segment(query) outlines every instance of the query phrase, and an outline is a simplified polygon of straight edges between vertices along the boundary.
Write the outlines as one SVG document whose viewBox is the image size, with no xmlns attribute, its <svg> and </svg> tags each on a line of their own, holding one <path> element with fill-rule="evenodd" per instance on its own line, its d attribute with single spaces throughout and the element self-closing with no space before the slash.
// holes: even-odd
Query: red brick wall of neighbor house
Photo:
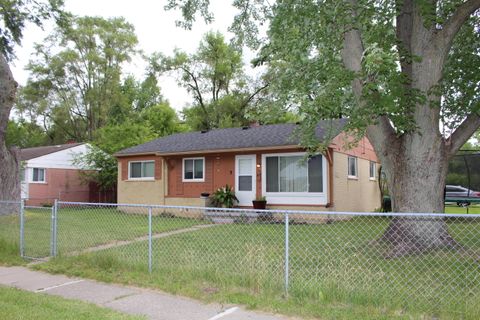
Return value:
<svg viewBox="0 0 480 320">
<path fill-rule="evenodd" d="M 132 156 L 128 157 L 120 158 L 118 160 L 121 164 L 122 171 L 121 174 L 121 179 L 124 180 L 128 180 L 128 170 L 129 166 L 128 163 L 132 161 L 136 161 L 151 160 L 155 161 L 155 166 L 154 164 L 155 172 L 155 179 L 158 180 L 162 179 L 162 161 L 163 161 L 162 157 L 152 155 L 150 156 Z"/>
<path fill-rule="evenodd" d="M 54 200 L 58 199 L 62 201 L 69 201 L 88 202 L 90 198 L 89 186 L 82 181 L 80 177 L 80 170 L 68 169 L 58 169 L 46 168 L 46 183 L 29 183 L 29 198 L 26 202 L 26 204 L 36 206 L 53 204 Z"/>
</svg>

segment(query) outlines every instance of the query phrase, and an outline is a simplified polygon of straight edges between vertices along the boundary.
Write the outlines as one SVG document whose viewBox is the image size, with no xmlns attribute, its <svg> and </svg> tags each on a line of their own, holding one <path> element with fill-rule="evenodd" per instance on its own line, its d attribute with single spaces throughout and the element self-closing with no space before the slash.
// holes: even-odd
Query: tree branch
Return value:
<svg viewBox="0 0 480 320">
<path fill-rule="evenodd" d="M 480 8 L 480 0 L 467 0 L 467 1 L 458 6 L 458 7 L 451 17 L 446 21 L 441 31 L 436 35 L 437 39 L 443 43 L 443 51 L 445 55 L 449 52 L 454 38 L 462 26 L 472 13 L 473 13 Z"/>
<path fill-rule="evenodd" d="M 359 73 L 362 67 L 361 65 L 364 49 L 361 32 L 357 29 L 350 25 L 345 25 L 347 31 L 344 34 L 342 54 L 342 60 L 344 65 L 346 69 L 354 73 Z M 353 92 L 359 102 L 362 94 L 362 85 L 360 79 L 357 78 L 353 80 L 352 84 Z M 351 19 L 354 21 L 357 15 L 356 11 L 357 1 L 355 0 L 350 0 L 349 2 L 351 6 L 352 15 Z"/>
<path fill-rule="evenodd" d="M 203 99 L 198 83 L 196 76 L 191 71 L 184 67 L 180 67 L 180 69 L 184 71 L 190 77 L 194 83 L 194 85 L 190 84 L 187 85 L 190 86 L 197 96 L 198 97 L 196 97 L 199 102 L 200 105 L 206 114 L 207 114 L 206 108 L 204 104 Z"/>
<path fill-rule="evenodd" d="M 387 116 L 379 116 L 377 124 L 368 126 L 366 131 L 368 139 L 372 144 L 376 152 L 379 156 L 386 153 L 388 149 L 397 150 L 394 146 L 398 141 L 398 139 L 395 130 L 392 126 Z"/>
<path fill-rule="evenodd" d="M 447 146 L 449 151 L 449 155 L 451 156 L 455 155 L 458 151 L 468 140 L 475 132 L 480 126 L 480 116 L 475 113 L 470 114 L 450 136 L 447 140 Z"/>
<path fill-rule="evenodd" d="M 269 83 L 266 83 L 266 84 L 258 88 L 246 99 L 242 105 L 242 109 L 246 107 L 257 94 L 258 96 L 258 94 L 269 86 Z"/>
</svg>

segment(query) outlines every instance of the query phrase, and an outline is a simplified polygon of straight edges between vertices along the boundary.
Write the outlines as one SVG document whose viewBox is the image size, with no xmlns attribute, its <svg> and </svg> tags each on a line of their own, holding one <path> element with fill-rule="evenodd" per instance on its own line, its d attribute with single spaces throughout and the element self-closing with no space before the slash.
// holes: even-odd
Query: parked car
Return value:
<svg viewBox="0 0 480 320">
<path fill-rule="evenodd" d="M 446 185 L 446 189 L 445 194 L 446 198 L 480 198 L 480 192 L 472 190 L 469 189 L 462 186 L 448 185 Z M 456 201 L 458 206 L 466 206 L 470 205 L 470 201 L 464 200 L 458 200 Z"/>
</svg>

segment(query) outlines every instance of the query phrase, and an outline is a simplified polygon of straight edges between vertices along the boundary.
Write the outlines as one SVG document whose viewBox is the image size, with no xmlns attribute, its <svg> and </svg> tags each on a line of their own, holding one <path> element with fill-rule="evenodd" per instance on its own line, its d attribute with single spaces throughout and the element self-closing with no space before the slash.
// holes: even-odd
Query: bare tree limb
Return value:
<svg viewBox="0 0 480 320">
<path fill-rule="evenodd" d="M 200 106 L 201 106 L 205 113 L 207 113 L 203 100 L 203 98 L 199 87 L 197 78 L 196 77 L 191 71 L 184 67 L 180 67 L 180 69 L 184 71 L 190 77 L 194 83 L 194 85 L 188 84 L 194 91 L 197 97 L 196 98 L 199 102 Z"/>
<path fill-rule="evenodd" d="M 471 113 L 450 136 L 447 140 L 447 146 L 449 151 L 449 155 L 451 156 L 455 155 L 458 151 L 468 140 L 475 132 L 480 126 L 480 118 L 479 114 Z"/>
</svg>

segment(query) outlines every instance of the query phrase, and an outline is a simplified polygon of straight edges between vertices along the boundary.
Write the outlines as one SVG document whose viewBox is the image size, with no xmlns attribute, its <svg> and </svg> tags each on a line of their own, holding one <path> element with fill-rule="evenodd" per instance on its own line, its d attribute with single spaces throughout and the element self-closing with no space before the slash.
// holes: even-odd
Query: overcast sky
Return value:
<svg viewBox="0 0 480 320">
<path fill-rule="evenodd" d="M 222 32 L 229 40 L 232 36 L 227 30 L 232 21 L 236 11 L 231 5 L 231 0 L 211 0 L 211 7 L 215 17 L 214 23 L 207 25 L 200 19 L 195 24 L 192 30 L 188 31 L 175 26 L 175 21 L 180 18 L 180 13 L 172 11 L 164 11 L 165 0 L 137 0 L 133 1 L 121 0 L 65 0 L 65 9 L 77 15 L 101 16 L 105 18 L 123 16 L 126 20 L 134 25 L 140 48 L 147 54 L 155 52 L 161 52 L 168 55 L 172 54 L 174 48 L 179 48 L 190 53 L 195 51 L 203 34 L 210 30 Z M 46 36 L 53 26 L 46 26 L 44 31 L 36 27 L 30 26 L 25 30 L 22 47 L 16 49 L 17 58 L 12 69 L 15 78 L 22 86 L 26 81 L 29 73 L 23 69 L 30 59 L 33 49 L 33 44 L 41 41 Z M 162 93 L 170 102 L 171 106 L 178 110 L 191 100 L 186 91 L 178 87 L 172 78 L 163 77 L 160 81 Z M 125 70 L 140 78 L 143 74 L 145 66 L 141 61 L 137 60 Z"/>
</svg>

